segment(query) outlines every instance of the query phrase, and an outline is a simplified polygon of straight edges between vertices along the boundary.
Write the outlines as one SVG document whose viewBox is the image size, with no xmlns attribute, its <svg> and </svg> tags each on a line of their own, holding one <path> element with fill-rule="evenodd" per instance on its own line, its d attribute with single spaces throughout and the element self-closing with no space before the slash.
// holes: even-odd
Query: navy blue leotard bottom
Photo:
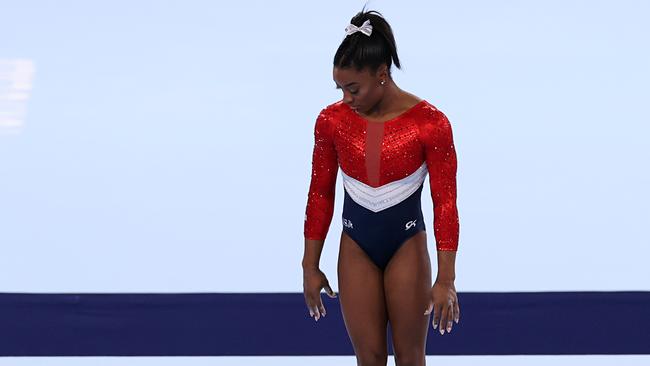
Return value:
<svg viewBox="0 0 650 366">
<path fill-rule="evenodd" d="M 419 232 L 426 230 L 421 205 L 421 194 L 423 187 L 422 183 L 417 190 L 406 199 L 398 204 L 378 212 L 374 212 L 360 205 L 351 198 L 346 190 L 342 215 L 343 223 L 343 231 L 353 239 L 363 250 L 377 267 L 383 271 L 393 256 L 405 241 Z"/>
</svg>

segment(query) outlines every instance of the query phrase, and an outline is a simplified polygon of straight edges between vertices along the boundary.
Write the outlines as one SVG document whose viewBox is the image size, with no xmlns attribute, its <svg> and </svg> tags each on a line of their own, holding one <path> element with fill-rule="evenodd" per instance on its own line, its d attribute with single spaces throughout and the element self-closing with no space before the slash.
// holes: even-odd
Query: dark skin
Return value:
<svg viewBox="0 0 650 366">
<path fill-rule="evenodd" d="M 359 365 L 386 365 L 387 353 L 386 332 L 387 324 L 390 320 L 396 364 L 425 365 L 425 347 L 430 314 L 433 310 L 432 324 L 435 330 L 441 323 L 440 333 L 450 332 L 454 321 L 459 322 L 460 311 L 455 286 L 455 251 L 437 251 L 438 269 L 435 284 L 431 285 L 431 265 L 427 245 L 427 233 L 422 231 L 405 241 L 395 254 L 383 273 L 345 232 L 341 233 L 337 271 L 340 302 L 345 324 L 351 339 Z M 399 88 L 389 76 L 385 63 L 374 73 L 367 69 L 357 71 L 353 68 L 334 68 L 333 77 L 337 87 L 343 90 L 343 101 L 370 123 L 381 123 L 396 117 L 419 102 L 420 98 Z M 338 297 L 331 288 L 325 274 L 318 268 L 324 241 L 306 239 L 303 261 L 303 283 L 305 300 L 311 316 L 317 321 L 327 313 L 320 296 L 322 288 L 332 298 Z"/>
</svg>

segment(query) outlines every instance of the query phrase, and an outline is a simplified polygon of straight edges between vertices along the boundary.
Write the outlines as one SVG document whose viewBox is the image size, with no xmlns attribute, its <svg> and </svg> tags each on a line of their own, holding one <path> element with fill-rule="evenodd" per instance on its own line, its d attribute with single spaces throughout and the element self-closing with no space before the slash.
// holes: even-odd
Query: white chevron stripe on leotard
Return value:
<svg viewBox="0 0 650 366">
<path fill-rule="evenodd" d="M 417 170 L 408 176 L 399 180 L 375 188 L 349 176 L 341 169 L 344 187 L 352 199 L 360 205 L 374 212 L 378 212 L 393 206 L 405 200 L 418 189 L 423 182 L 428 172 L 425 161 Z"/>
</svg>

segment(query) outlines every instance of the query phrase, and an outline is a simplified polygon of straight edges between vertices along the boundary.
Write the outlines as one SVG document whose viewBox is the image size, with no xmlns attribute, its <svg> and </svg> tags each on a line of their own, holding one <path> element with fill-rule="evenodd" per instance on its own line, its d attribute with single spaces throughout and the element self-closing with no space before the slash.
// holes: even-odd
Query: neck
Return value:
<svg viewBox="0 0 650 366">
<path fill-rule="evenodd" d="M 402 93 L 402 91 L 393 81 L 389 79 L 384 87 L 386 88 L 383 95 L 382 99 L 371 108 L 366 114 L 367 116 L 374 117 L 379 117 L 383 116 L 391 111 L 395 109 L 395 105 L 399 97 Z"/>
</svg>

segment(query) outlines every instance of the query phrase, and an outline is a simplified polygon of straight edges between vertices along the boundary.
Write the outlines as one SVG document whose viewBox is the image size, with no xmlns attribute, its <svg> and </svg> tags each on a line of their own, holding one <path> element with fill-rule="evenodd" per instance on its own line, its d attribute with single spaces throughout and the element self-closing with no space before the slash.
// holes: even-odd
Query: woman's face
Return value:
<svg viewBox="0 0 650 366">
<path fill-rule="evenodd" d="M 373 76 L 366 68 L 359 72 L 352 68 L 342 68 L 334 67 L 333 72 L 333 77 L 337 89 L 342 89 L 343 93 L 342 101 L 358 112 L 363 113 L 368 110 L 379 102 L 383 96 L 383 89 L 379 81 L 387 79 L 378 77 L 383 74 L 380 67 L 378 74 Z"/>
</svg>

